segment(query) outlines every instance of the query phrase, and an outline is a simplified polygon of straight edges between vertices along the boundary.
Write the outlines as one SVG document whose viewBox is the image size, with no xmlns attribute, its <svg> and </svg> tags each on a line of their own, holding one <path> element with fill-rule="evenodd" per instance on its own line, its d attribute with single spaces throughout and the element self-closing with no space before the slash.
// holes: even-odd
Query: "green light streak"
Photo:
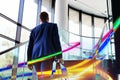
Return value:
<svg viewBox="0 0 120 80">
<path fill-rule="evenodd" d="M 62 54 L 61 50 L 60 52 L 59 52 L 52 54 L 49 55 L 44 57 L 39 58 L 29 61 L 28 60 L 28 64 L 32 64 L 38 62 L 48 59 L 54 56 L 56 56 L 60 54 Z"/>
<path fill-rule="evenodd" d="M 118 18 L 114 23 L 113 25 L 115 26 L 113 27 L 115 31 L 119 26 L 120 24 L 120 17 L 118 17 Z"/>
</svg>

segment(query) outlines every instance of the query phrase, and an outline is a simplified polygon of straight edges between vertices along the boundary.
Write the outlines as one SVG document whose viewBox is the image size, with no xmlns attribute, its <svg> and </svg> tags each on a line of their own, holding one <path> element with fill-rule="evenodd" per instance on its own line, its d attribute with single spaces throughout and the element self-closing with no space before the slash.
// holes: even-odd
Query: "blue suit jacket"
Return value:
<svg viewBox="0 0 120 80">
<path fill-rule="evenodd" d="M 36 58 L 45 56 L 50 54 L 54 54 L 53 53 L 61 51 L 61 46 L 59 38 L 57 24 L 45 22 L 43 22 L 43 23 L 37 26 L 33 29 L 32 30 L 30 36 L 28 47 L 27 53 L 28 59 L 28 61 Z M 61 55 L 55 56 L 58 58 L 62 58 L 62 53 Z"/>
</svg>

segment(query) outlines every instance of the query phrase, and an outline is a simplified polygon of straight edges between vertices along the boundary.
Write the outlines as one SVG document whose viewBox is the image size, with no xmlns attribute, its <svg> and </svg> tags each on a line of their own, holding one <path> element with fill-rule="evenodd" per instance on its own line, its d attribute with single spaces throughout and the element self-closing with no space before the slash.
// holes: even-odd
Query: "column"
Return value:
<svg viewBox="0 0 120 80">
<path fill-rule="evenodd" d="M 57 23 L 59 29 L 59 33 L 62 38 L 63 41 L 68 42 L 68 32 L 65 30 L 68 30 L 68 0 L 56 0 L 55 7 L 55 17 L 54 22 Z"/>
</svg>

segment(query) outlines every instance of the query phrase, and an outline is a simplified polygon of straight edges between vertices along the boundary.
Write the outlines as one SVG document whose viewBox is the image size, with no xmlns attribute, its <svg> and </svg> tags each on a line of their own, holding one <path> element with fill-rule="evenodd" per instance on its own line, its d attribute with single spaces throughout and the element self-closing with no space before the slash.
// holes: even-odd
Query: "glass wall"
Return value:
<svg viewBox="0 0 120 80">
<path fill-rule="evenodd" d="M 5 54 L 1 55 L 0 56 L 0 62 L 1 60 L 0 65 L 0 77 L 4 78 L 1 80 L 11 80 L 11 78 L 7 76 L 11 76 L 12 71 L 11 67 L 12 69 L 13 59 L 14 54 L 13 56 L 14 50 L 11 51 Z"/>
<path fill-rule="evenodd" d="M 93 37 L 92 32 L 93 34 L 92 25 L 92 19 L 90 15 L 82 14 L 82 37 L 83 35 L 82 40 L 82 48 L 85 49 L 92 50 L 93 45 L 92 44 L 92 40 L 93 42 L 92 38 L 89 37 Z"/>
<path fill-rule="evenodd" d="M 25 0 L 24 2 L 24 6 L 23 17 L 22 24 L 27 27 L 27 28 L 32 29 L 36 26 L 37 14 L 37 5 L 38 5 L 36 1 L 34 0 Z M 30 32 L 24 29 L 22 29 L 21 32 L 21 42 L 28 41 Z"/>
<path fill-rule="evenodd" d="M 94 26 L 94 31 L 95 35 L 94 33 L 95 37 L 100 37 L 104 26 L 105 26 L 104 19 L 99 18 L 95 17 L 94 18 L 94 24 L 95 28 Z"/>
<path fill-rule="evenodd" d="M 69 35 L 69 40 L 70 44 L 72 42 L 79 41 L 81 43 L 79 49 L 81 51 L 76 52 L 76 50 L 74 50 L 68 53 L 70 54 L 74 53 L 74 56 L 79 56 L 75 58 L 70 57 L 64 58 L 70 60 L 77 59 L 75 60 L 81 59 L 79 60 L 89 58 L 90 56 L 94 54 L 96 49 L 96 45 L 98 44 L 98 41 L 100 41 L 101 37 L 102 34 L 102 37 L 105 41 L 101 42 L 99 43 L 101 43 L 100 47 L 102 47 L 99 49 L 102 49 L 99 54 L 97 58 L 98 59 L 99 59 L 104 56 L 104 59 L 111 59 L 111 55 L 112 57 L 114 53 L 115 53 L 114 47 L 114 43 L 112 44 L 111 45 L 111 39 L 114 42 L 113 40 L 108 37 L 107 33 L 109 33 L 111 28 L 112 28 L 112 27 L 108 25 L 108 21 L 106 19 L 106 23 L 105 20 L 106 18 L 105 17 L 101 17 L 97 15 L 90 14 L 79 10 L 77 10 L 71 7 L 69 7 L 69 29 L 68 27 Z M 110 41 L 104 46 L 103 46 L 105 43 L 106 39 L 107 40 L 109 39 Z M 68 55 L 66 56 L 71 56 L 69 55 Z M 79 57 L 80 56 L 82 57 Z"/>
<path fill-rule="evenodd" d="M 4 0 L 0 2 L 0 13 L 6 15 L 8 17 L 9 17 L 14 20 L 17 21 L 18 17 L 19 2 L 19 0 L 14 0 L 10 1 L 8 0 Z M 0 18 L 0 25 L 2 28 L 0 30 L 0 34 L 3 34 L 14 39 L 15 39 L 16 29 L 16 25 L 15 25 L 12 23 L 1 17 Z"/>
<path fill-rule="evenodd" d="M 69 31 L 76 34 L 79 34 L 79 12 L 71 9 L 69 9 L 69 16 L 70 14 L 69 19 Z"/>
<path fill-rule="evenodd" d="M 68 34 L 69 34 L 69 43 L 71 45 L 71 43 L 78 42 L 80 41 L 80 38 L 79 35 L 80 35 L 80 25 L 79 25 L 79 12 L 75 10 L 72 9 L 69 9 L 69 20 L 68 20 L 69 21 L 69 28 L 68 28 L 69 30 L 68 31 L 69 33 Z M 67 59 L 67 60 L 70 59 L 71 60 L 72 59 L 72 60 L 79 59 L 79 57 L 82 57 L 80 56 L 80 49 L 79 48 L 74 48 L 74 49 L 72 49 L 72 50 L 68 51 L 68 53 L 66 54 L 65 55 L 63 54 L 63 56 L 66 56 L 65 59 Z M 68 57 L 67 56 L 68 56 Z M 66 58 L 67 57 L 67 58 Z"/>
<path fill-rule="evenodd" d="M 0 25 L 1 29 L 0 30 L 0 34 L 4 35 L 7 37 L 5 38 L 1 36 L 0 37 L 0 52 L 5 51 L 5 50 L 10 48 L 14 46 L 15 46 L 15 41 L 14 43 L 16 36 L 16 30 L 17 26 L 18 25 L 14 24 L 8 20 L 7 19 L 9 18 L 11 18 L 11 21 L 16 21 L 17 23 L 18 18 L 19 2 L 21 0 L 1 0 L 0 3 L 0 16 L 1 14 L 0 19 Z M 0 55 L 0 62 L 1 60 L 0 65 L 0 77 L 3 77 L 4 78 L 8 76 L 11 76 L 12 70 L 13 69 L 8 69 L 12 67 L 11 65 L 13 64 L 13 60 L 14 54 L 13 56 L 14 50 L 13 50 L 11 51 L 10 51 L 4 54 Z M 8 78 L 4 80 L 9 80 Z M 6 19 L 4 18 L 8 18 Z"/>
<path fill-rule="evenodd" d="M 82 14 L 82 36 L 87 36 L 92 37 L 93 36 L 92 33 L 92 20 L 90 15 Z"/>
<path fill-rule="evenodd" d="M 34 28 L 36 26 L 36 22 L 38 2 L 35 0 L 9 0 L 11 1 L 7 0 L 2 0 L 4 1 L 0 1 L 0 25 L 2 28 L 0 29 L 0 33 L 1 35 L 5 35 L 7 37 L 5 38 L 0 36 L 0 52 L 5 50 L 8 49 L 13 48 L 11 47 L 15 46 L 15 42 L 17 27 L 17 25 L 18 17 L 22 19 L 22 22 L 23 23 L 19 23 L 30 29 Z M 11 78 L 12 68 L 11 70 L 13 63 L 13 61 L 17 61 L 18 59 L 18 63 L 23 62 L 25 62 L 27 58 L 23 56 L 27 55 L 26 54 L 26 47 L 22 47 L 17 49 L 19 51 L 17 52 L 16 51 L 15 49 L 11 51 L 1 55 L 0 56 L 1 62 L 3 59 L 4 63 L 1 63 L 0 68 L 0 78 L 2 75 L 3 79 L 7 80 Z M 31 32 L 25 29 L 21 28 L 21 30 L 17 30 L 22 32 L 17 32 L 22 34 L 21 35 L 21 36 L 19 35 L 21 34 L 16 35 L 18 36 L 22 37 L 20 38 L 20 42 L 23 42 L 28 41 L 29 35 L 30 33 Z M 25 4 L 21 4 L 23 5 L 23 9 L 22 7 L 19 7 L 20 1 L 24 3 Z M 22 69 L 18 70 L 18 73 L 22 72 L 21 71 L 21 70 Z M 22 17 L 22 15 L 17 15 L 19 14 L 23 14 L 23 18 Z M 19 56 L 16 57 L 17 53 L 19 55 Z M 5 71 L 4 71 L 5 69 L 10 69 Z M 23 13 L 20 12 L 24 11 L 23 12 Z M 9 19 L 9 20 L 6 19 L 10 18 Z"/>
</svg>

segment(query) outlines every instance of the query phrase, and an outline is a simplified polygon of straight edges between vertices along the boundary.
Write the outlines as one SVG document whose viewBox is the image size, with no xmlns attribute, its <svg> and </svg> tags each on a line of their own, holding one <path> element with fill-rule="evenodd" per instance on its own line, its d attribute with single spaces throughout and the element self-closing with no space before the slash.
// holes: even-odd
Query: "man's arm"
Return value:
<svg viewBox="0 0 120 80">
<path fill-rule="evenodd" d="M 27 52 L 27 61 L 31 60 L 32 56 L 32 54 L 34 43 L 34 35 L 33 31 L 31 31 L 30 38 L 29 37 L 29 42 Z"/>
</svg>

